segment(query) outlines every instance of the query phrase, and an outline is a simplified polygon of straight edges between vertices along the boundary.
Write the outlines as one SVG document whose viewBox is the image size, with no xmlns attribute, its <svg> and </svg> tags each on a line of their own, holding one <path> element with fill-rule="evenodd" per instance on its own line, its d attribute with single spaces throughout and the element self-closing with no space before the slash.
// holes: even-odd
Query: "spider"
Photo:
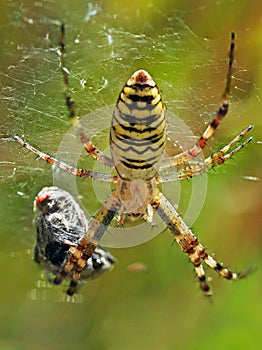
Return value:
<svg viewBox="0 0 262 350">
<path fill-rule="evenodd" d="M 52 187 L 44 187 L 37 195 L 34 202 L 34 211 L 37 213 L 34 219 L 34 223 L 36 230 L 36 242 L 34 250 L 34 260 L 44 268 L 48 274 L 49 280 L 52 280 L 49 273 L 55 274 L 59 272 L 60 268 L 67 256 L 69 247 L 76 246 L 88 229 L 88 222 L 83 212 L 70 194 L 64 190 L 54 186 Z M 100 246 L 98 246 L 92 255 L 87 261 L 87 263 L 81 274 L 80 282 L 84 282 L 98 277 L 106 271 L 111 269 L 116 260 L 110 253 Z M 66 277 L 70 280 L 70 274 Z"/>
<path fill-rule="evenodd" d="M 194 161 L 204 148 L 227 113 L 229 106 L 229 98 L 234 58 L 235 34 L 231 33 L 231 39 L 225 88 L 222 97 L 221 104 L 217 111 L 215 116 L 193 147 L 168 158 L 164 157 L 167 135 L 167 128 L 165 116 L 165 108 L 160 91 L 153 79 L 147 71 L 141 69 L 136 71 L 127 81 L 119 95 L 113 114 L 110 130 L 110 140 L 111 158 L 99 150 L 85 133 L 75 112 L 74 102 L 69 93 L 69 73 L 65 63 L 65 25 L 61 24 L 60 55 L 60 65 L 63 76 L 65 88 L 65 99 L 72 125 L 78 130 L 80 139 L 86 152 L 98 161 L 115 171 L 116 175 L 106 174 L 76 168 L 38 150 L 16 135 L 13 137 L 20 145 L 33 152 L 48 163 L 56 166 L 76 176 L 115 183 L 115 187 L 92 219 L 86 232 L 76 246 L 72 245 L 69 250 L 60 270 L 55 272 L 54 283 L 59 284 L 66 278 L 70 279 L 70 284 L 67 293 L 73 295 L 89 258 L 93 255 L 104 233 L 117 213 L 119 214 L 118 224 L 122 226 L 127 218 L 133 219 L 144 218 L 150 222 L 152 213 L 156 212 L 163 221 L 179 246 L 187 255 L 193 264 L 202 290 L 205 296 L 211 296 L 212 292 L 208 284 L 203 266 L 203 262 L 223 277 L 229 280 L 235 280 L 245 277 L 250 271 L 237 273 L 231 271 L 209 255 L 192 231 L 185 223 L 174 207 L 161 192 L 158 185 L 168 181 L 188 179 L 201 174 L 225 162 L 249 143 L 252 137 L 242 142 L 243 137 L 251 130 L 252 126 L 248 126 L 239 133 L 226 145 L 218 151 L 201 161 Z M 163 170 L 167 171 L 167 175 L 161 176 Z"/>
</svg>

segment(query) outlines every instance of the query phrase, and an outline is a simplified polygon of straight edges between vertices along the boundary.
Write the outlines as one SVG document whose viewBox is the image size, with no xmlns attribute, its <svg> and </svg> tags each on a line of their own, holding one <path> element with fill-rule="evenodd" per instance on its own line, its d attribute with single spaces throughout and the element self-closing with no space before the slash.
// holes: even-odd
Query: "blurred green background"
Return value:
<svg viewBox="0 0 262 350">
<path fill-rule="evenodd" d="M 262 172 L 261 103 L 262 69 L 261 53 L 262 21 L 261 5 L 259 1 L 129 1 L 38 1 L 1 1 L 0 10 L 1 45 L 0 182 L 1 249 L 0 260 L 1 283 L 0 294 L 0 348 L 5 350 L 22 349 L 71 349 L 110 350 L 153 349 L 260 349 L 262 303 L 261 298 L 261 180 Z M 52 185 L 52 169 L 10 140 L 13 133 L 23 135 L 31 144 L 54 155 L 63 137 L 70 127 L 62 94 L 63 84 L 55 50 L 58 41 L 60 20 L 67 24 L 67 64 L 70 69 L 72 94 L 77 102 L 78 112 L 83 116 L 97 109 L 114 103 L 123 84 L 135 69 L 144 68 L 150 72 L 158 84 L 170 111 L 183 119 L 196 135 L 200 133 L 217 108 L 224 85 L 227 53 L 231 30 L 237 32 L 236 57 L 232 94 L 232 105 L 229 113 L 207 150 L 207 155 L 229 141 L 232 136 L 248 124 L 254 124 L 254 141 L 230 162 L 208 176 L 208 192 L 201 213 L 193 226 L 193 230 L 210 253 L 216 252 L 215 257 L 238 271 L 254 265 L 255 273 L 245 280 L 234 283 L 225 281 L 207 268 L 214 296 L 208 300 L 203 297 L 189 260 L 172 241 L 172 237 L 165 232 L 146 244 L 132 248 L 111 250 L 119 261 L 114 270 L 84 287 L 76 298 L 69 300 L 64 296 L 65 286 L 50 286 L 41 270 L 31 259 L 34 237 L 32 204 L 35 196 L 43 186 Z M 78 180 L 77 185 L 85 204 L 94 212 L 100 206 L 92 194 L 89 183 Z M 133 262 L 143 262 L 148 268 L 148 273 L 128 272 L 126 267 Z M 107 136 L 101 135 L 95 141 L 100 146 L 105 148 Z M 90 129 L 95 128 L 96 121 L 90 119 Z M 190 180 L 182 186 L 190 186 Z"/>
</svg>

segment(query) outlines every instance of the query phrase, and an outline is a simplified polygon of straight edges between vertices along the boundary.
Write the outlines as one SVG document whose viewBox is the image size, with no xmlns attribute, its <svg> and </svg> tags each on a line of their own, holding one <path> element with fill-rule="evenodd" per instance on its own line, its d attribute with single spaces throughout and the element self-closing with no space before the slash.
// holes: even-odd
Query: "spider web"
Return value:
<svg viewBox="0 0 262 350">
<path fill-rule="evenodd" d="M 185 122 L 192 131 L 194 136 L 185 134 L 169 119 L 169 136 L 172 142 L 189 138 L 188 142 L 193 144 L 196 138 L 211 119 L 220 102 L 220 95 L 223 90 L 227 63 L 226 55 L 230 38 L 209 39 L 198 36 L 184 22 L 182 12 L 174 11 L 166 12 L 156 7 L 150 9 L 157 19 L 157 25 L 148 22 L 139 26 L 123 8 L 123 14 L 127 25 L 107 13 L 99 5 L 89 2 L 83 13 L 74 13 L 72 20 L 67 26 L 67 65 L 70 71 L 70 84 L 72 95 L 76 102 L 78 114 L 83 117 L 102 107 L 110 105 L 116 101 L 118 94 L 128 77 L 136 70 L 140 68 L 146 69 L 153 77 L 162 91 L 169 111 Z M 1 72 L 1 175 L 0 179 L 4 196 L 3 206 L 17 203 L 16 225 L 26 227 L 30 232 L 31 220 L 25 220 L 25 204 L 28 212 L 35 195 L 43 187 L 52 183 L 52 171 L 44 162 L 34 160 L 34 156 L 20 149 L 11 139 L 12 134 L 24 135 L 25 139 L 33 145 L 49 154 L 55 155 L 64 136 L 70 128 L 63 97 L 63 83 L 56 52 L 59 35 L 59 22 L 54 15 L 50 15 L 50 10 L 47 6 L 40 16 L 25 4 L 16 12 L 14 4 L 9 4 L 10 15 L 2 28 L 9 28 L 8 39 L 4 41 L 3 54 L 5 65 Z M 234 102 L 231 108 L 231 120 L 239 120 L 246 112 L 244 101 L 248 99 L 250 93 L 258 88 L 251 81 L 247 71 L 236 62 L 236 77 L 234 81 Z M 88 123 L 88 133 L 94 137 L 94 143 L 104 150 L 108 144 L 107 131 L 104 127 L 106 121 L 110 124 L 111 115 L 99 115 Z M 77 186 L 79 197 L 91 215 L 99 208 L 100 204 L 96 199 L 95 192 L 89 185 L 80 181 Z M 175 205 L 179 206 L 181 213 L 185 215 L 190 198 L 191 185 L 183 186 L 183 195 Z M 84 154 L 78 164 L 90 169 L 94 166 L 94 162 Z M 221 145 L 221 139 L 210 142 L 207 154 Z M 236 132 L 233 123 L 225 121 L 227 128 L 227 137 Z M 70 157 L 78 156 L 66 147 L 62 151 Z M 70 9 L 65 6 L 64 11 L 69 14 Z M 137 17 L 141 19 L 142 14 L 137 13 Z"/>
</svg>

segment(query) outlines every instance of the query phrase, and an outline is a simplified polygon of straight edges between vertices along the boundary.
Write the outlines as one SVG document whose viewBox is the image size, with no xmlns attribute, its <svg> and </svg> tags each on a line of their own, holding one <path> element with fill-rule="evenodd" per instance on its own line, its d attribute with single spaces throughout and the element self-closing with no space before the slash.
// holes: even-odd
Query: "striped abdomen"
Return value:
<svg viewBox="0 0 262 350">
<path fill-rule="evenodd" d="M 145 180 L 149 180 L 156 176 L 160 165 L 162 155 L 165 148 L 166 140 L 166 131 L 165 110 L 158 88 L 150 75 L 145 70 L 137 70 L 131 77 L 121 91 L 119 98 L 115 107 L 111 125 L 110 136 L 111 153 L 117 172 L 122 179 L 129 180 L 138 179 Z"/>
</svg>

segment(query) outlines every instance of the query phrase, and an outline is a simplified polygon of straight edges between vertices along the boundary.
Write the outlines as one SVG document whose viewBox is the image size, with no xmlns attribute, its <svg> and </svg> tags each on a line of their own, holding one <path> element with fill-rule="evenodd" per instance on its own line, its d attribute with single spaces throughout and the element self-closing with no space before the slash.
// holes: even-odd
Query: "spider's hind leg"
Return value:
<svg viewBox="0 0 262 350">
<path fill-rule="evenodd" d="M 223 277 L 230 280 L 236 280 L 247 276 L 250 271 L 239 273 L 233 272 L 228 269 L 223 267 L 221 263 L 219 263 L 206 253 L 205 248 L 199 243 L 197 238 L 185 223 L 175 209 L 163 195 L 160 191 L 155 197 L 152 205 L 162 219 L 164 221 L 174 237 L 176 241 L 181 248 L 188 256 L 193 264 L 200 283 L 200 286 L 206 296 L 213 295 L 208 284 L 204 269 L 201 260 L 202 260 L 210 267 L 217 272 Z"/>
<path fill-rule="evenodd" d="M 75 294 L 78 288 L 78 282 L 76 281 L 71 280 L 70 283 L 69 287 L 68 288 L 66 294 L 67 292 L 67 295 L 71 296 Z"/>
<path fill-rule="evenodd" d="M 68 256 L 65 262 L 61 271 L 56 276 L 54 283 L 59 284 L 67 277 L 65 276 L 70 276 L 70 285 L 67 291 L 67 295 L 72 295 L 75 293 L 80 277 L 82 271 L 85 267 L 89 258 L 91 257 L 98 245 L 102 237 L 106 230 L 116 213 L 120 210 L 121 204 L 118 199 L 115 191 L 112 191 L 102 206 L 91 221 L 88 229 L 85 235 L 82 237 L 77 246 L 72 246 L 69 250 Z"/>
</svg>

